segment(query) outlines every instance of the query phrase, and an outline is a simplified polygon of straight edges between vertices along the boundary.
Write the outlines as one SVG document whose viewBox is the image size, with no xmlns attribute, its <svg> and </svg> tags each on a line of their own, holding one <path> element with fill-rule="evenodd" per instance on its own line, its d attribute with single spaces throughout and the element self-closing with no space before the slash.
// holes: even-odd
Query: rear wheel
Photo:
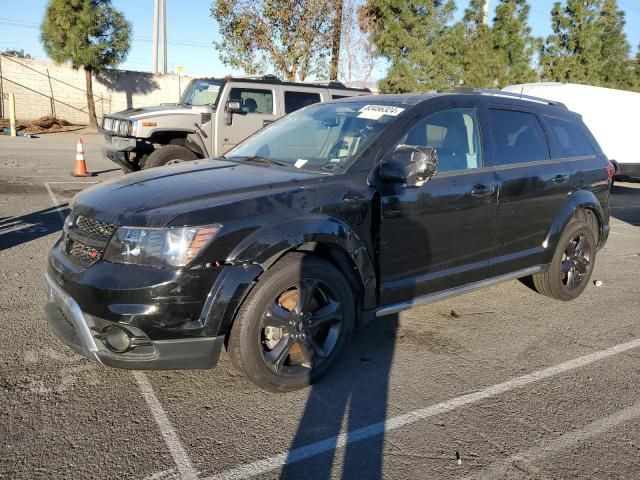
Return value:
<svg viewBox="0 0 640 480">
<path fill-rule="evenodd" d="M 265 273 L 243 303 L 230 333 L 228 344 L 228 352 L 234 365 L 253 382 L 263 388 L 274 391 L 289 391 L 307 386 L 329 370 L 349 342 L 353 329 L 355 316 L 354 297 L 350 286 L 340 271 L 331 264 L 311 255 L 296 254 L 285 257 Z"/>
<path fill-rule="evenodd" d="M 187 161 L 189 161 L 197 159 L 197 155 L 193 152 L 185 147 L 178 145 L 173 145 L 165 145 L 153 151 L 146 159 L 142 168 L 145 169 Z"/>
<path fill-rule="evenodd" d="M 590 215 L 586 213 L 580 215 L 569 224 L 561 236 L 556 248 L 553 259 L 546 272 L 532 275 L 532 279 L 536 290 L 543 295 L 566 301 L 575 299 L 582 293 L 588 284 L 594 267 L 597 248 L 597 241 Z"/>
</svg>

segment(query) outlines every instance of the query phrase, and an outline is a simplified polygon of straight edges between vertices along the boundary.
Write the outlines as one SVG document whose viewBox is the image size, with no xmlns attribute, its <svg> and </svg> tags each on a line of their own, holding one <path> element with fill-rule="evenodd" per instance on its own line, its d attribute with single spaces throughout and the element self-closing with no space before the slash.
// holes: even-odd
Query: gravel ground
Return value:
<svg viewBox="0 0 640 480">
<path fill-rule="evenodd" d="M 637 478 L 640 465 L 640 386 L 635 380 L 640 373 L 640 183 L 617 183 L 613 193 L 612 236 L 599 255 L 593 279 L 603 281 L 602 287 L 590 286 L 576 302 L 562 303 L 542 297 L 515 281 L 380 320 L 359 331 L 346 357 L 325 380 L 309 389 L 288 394 L 269 394 L 258 389 L 235 372 L 224 354 L 216 370 L 145 373 L 111 369 L 90 362 L 68 351 L 50 332 L 41 309 L 46 299 L 42 278 L 47 251 L 59 235 L 60 218 L 73 194 L 94 182 L 122 175 L 115 165 L 101 158 L 98 135 L 84 136 L 88 168 L 99 175 L 75 180 L 70 175 L 75 154 L 75 135 L 55 134 L 33 139 L 0 137 L 0 281 L 0 436 L 0 478 L 248 478 L 438 478 Z"/>
</svg>

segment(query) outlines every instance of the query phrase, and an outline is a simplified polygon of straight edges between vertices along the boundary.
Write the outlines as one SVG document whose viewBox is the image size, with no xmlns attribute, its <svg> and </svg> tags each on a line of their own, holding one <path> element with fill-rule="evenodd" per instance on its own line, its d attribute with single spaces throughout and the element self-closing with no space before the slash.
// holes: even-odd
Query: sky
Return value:
<svg viewBox="0 0 640 480">
<path fill-rule="evenodd" d="M 211 0 L 167 0 L 168 71 L 175 71 L 176 67 L 183 67 L 185 76 L 221 76 L 240 73 L 232 70 L 222 64 L 213 46 L 218 34 L 216 25 L 210 15 Z M 0 0 L 0 51 L 7 49 L 21 49 L 38 59 L 47 59 L 39 40 L 39 28 L 47 4 L 47 0 Z M 119 68 L 142 71 L 151 71 L 153 0 L 112 0 L 113 6 L 122 12 L 133 25 L 133 42 L 127 59 Z M 534 36 L 547 36 L 550 32 L 550 12 L 555 0 L 530 0 L 531 9 L 530 22 Z M 640 0 L 618 0 L 619 7 L 626 12 L 626 32 L 634 52 L 640 42 Z M 456 18 L 460 18 L 469 0 L 457 0 Z M 499 0 L 490 0 L 491 13 Z M 380 77 L 384 75 L 384 67 L 373 75 Z"/>
</svg>

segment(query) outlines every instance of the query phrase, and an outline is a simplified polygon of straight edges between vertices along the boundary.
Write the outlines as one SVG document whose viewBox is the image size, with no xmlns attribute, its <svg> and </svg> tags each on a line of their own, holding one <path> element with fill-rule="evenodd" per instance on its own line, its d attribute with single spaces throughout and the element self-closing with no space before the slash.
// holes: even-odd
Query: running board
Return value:
<svg viewBox="0 0 640 480">
<path fill-rule="evenodd" d="M 543 265 L 538 265 L 503 275 L 446 290 L 425 295 L 407 301 L 385 306 L 375 310 L 375 317 L 381 317 L 400 312 L 405 310 L 435 302 L 451 297 L 467 293 L 497 284 L 541 272 L 547 267 Z"/>
</svg>

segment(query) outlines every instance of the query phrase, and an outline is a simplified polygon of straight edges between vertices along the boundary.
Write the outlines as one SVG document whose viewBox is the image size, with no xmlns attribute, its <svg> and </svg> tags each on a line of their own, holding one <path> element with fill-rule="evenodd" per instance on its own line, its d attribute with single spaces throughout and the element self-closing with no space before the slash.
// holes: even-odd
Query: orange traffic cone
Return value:
<svg viewBox="0 0 640 480">
<path fill-rule="evenodd" d="M 74 170 L 71 176 L 78 177 L 84 177 L 93 176 L 93 174 L 87 171 L 84 155 L 83 144 L 81 137 L 78 137 L 77 144 L 77 149 L 76 158 L 74 166 Z"/>
</svg>

